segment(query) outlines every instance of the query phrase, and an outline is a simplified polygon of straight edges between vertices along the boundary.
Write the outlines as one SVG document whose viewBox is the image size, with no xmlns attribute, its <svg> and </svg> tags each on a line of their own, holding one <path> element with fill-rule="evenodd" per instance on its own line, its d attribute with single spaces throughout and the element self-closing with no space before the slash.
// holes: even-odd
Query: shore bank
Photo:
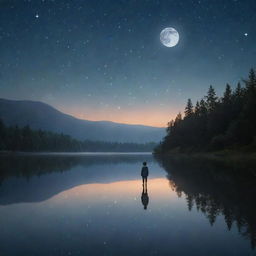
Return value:
<svg viewBox="0 0 256 256">
<path fill-rule="evenodd" d="M 256 177 L 256 152 L 249 152 L 227 151 L 219 151 L 217 152 L 203 152 L 187 153 L 169 152 L 165 154 L 154 154 L 155 158 L 162 162 L 177 162 L 186 164 L 191 163 L 189 164 L 195 165 L 194 164 L 200 168 L 210 165 L 217 166 L 224 166 L 233 170 L 249 170 L 253 172 Z"/>
</svg>

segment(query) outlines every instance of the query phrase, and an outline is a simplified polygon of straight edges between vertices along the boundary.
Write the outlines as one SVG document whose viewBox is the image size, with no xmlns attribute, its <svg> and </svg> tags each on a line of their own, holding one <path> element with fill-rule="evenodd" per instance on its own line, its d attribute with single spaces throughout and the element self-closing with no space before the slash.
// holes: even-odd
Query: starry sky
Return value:
<svg viewBox="0 0 256 256">
<path fill-rule="evenodd" d="M 250 68 L 255 67 L 256 57 L 256 14 L 256 0 L 65 0 L 0 0 L 0 98 L 42 101 L 53 106 L 62 111 L 83 119 L 94 120 L 106 120 L 124 123 L 141 124 L 164 127 L 169 120 L 175 117 L 178 111 L 183 111 L 188 97 L 195 101 L 205 95 L 209 85 L 213 85 L 220 96 L 227 82 L 234 86 L 242 78 L 246 77 Z M 161 30 L 167 27 L 173 27 L 179 32 L 180 40 L 176 46 L 169 48 L 161 44 L 159 37 Z"/>
</svg>

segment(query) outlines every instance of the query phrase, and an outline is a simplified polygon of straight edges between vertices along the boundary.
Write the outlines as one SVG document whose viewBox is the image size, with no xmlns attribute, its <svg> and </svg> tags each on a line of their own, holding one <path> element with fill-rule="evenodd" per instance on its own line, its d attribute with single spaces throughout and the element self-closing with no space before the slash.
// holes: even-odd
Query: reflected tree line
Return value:
<svg viewBox="0 0 256 256">
<path fill-rule="evenodd" d="M 255 202 L 256 186 L 256 172 L 252 165 L 248 164 L 246 166 L 238 165 L 232 167 L 224 164 L 219 161 L 211 160 L 193 159 L 185 157 L 166 158 L 158 159 L 161 164 L 168 173 L 168 177 L 172 189 L 176 192 L 179 197 L 185 196 L 189 212 L 194 208 L 204 213 L 212 226 L 215 223 L 217 216 L 223 216 L 229 231 L 234 226 L 242 236 L 250 240 L 253 250 L 256 245 L 256 206 Z"/>
<path fill-rule="evenodd" d="M 28 179 L 33 176 L 39 176 L 51 173 L 58 172 L 62 172 L 69 171 L 73 168 L 80 165 L 86 168 L 95 165 L 107 164 L 130 163 L 141 162 L 141 156 L 137 155 L 108 155 L 110 156 L 99 155 L 96 157 L 87 155 L 87 156 L 67 154 L 54 155 L 29 155 L 31 154 L 26 155 L 20 154 L 22 155 L 12 155 L 0 156 L 0 186 L 3 181 L 9 177 L 23 177 Z M 143 158 L 148 162 L 152 162 L 152 155 L 144 155 Z"/>
<path fill-rule="evenodd" d="M 255 162 L 245 161 L 238 161 L 234 162 L 230 161 L 225 162 L 218 159 L 209 160 L 193 157 L 179 156 L 175 157 L 161 158 L 157 159 L 167 172 L 169 181 L 172 189 L 176 192 L 179 197 L 184 196 L 187 201 L 188 210 L 195 209 L 202 212 L 208 219 L 210 224 L 214 225 L 218 216 L 223 216 L 228 229 L 236 228 L 240 234 L 250 240 L 253 249 L 256 245 L 256 207 L 255 203 L 256 185 L 256 179 Z M 58 172 L 64 172 L 80 165 L 86 168 L 90 166 L 102 164 L 135 163 L 141 164 L 141 156 L 84 156 L 61 155 L 57 156 L 25 156 L 21 155 L 16 157 L 8 156 L 0 157 L 0 184 L 9 177 L 24 177 L 28 179 L 33 176 L 45 175 L 49 173 Z M 146 209 L 149 201 L 148 197 L 147 184 L 142 182 L 143 187 L 141 197 L 141 202 Z M 152 161 L 152 156 L 142 156 L 150 164 Z"/>
</svg>

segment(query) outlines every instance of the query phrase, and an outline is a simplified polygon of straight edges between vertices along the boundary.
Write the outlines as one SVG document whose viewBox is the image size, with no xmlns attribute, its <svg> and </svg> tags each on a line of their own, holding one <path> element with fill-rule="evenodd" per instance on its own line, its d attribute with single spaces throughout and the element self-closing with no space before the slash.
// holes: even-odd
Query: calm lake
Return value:
<svg viewBox="0 0 256 256">
<path fill-rule="evenodd" d="M 194 161 L 191 162 L 177 159 L 156 161 L 150 154 L 33 154 L 35 155 L 0 156 L 0 256 L 39 255 L 49 256 L 68 255 L 176 255 L 218 255 L 255 255 L 256 230 L 255 189 L 255 173 L 252 171 L 245 175 L 218 163 L 214 164 Z M 147 187 L 143 189 L 140 171 L 144 160 L 149 166 L 149 176 Z"/>
</svg>

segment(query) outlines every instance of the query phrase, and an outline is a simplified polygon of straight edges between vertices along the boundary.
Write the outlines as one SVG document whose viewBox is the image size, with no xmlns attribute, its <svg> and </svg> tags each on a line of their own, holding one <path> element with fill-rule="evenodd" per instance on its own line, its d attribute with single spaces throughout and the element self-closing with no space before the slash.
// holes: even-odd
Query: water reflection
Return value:
<svg viewBox="0 0 256 256">
<path fill-rule="evenodd" d="M 248 241 L 241 238 L 235 227 L 255 245 L 255 208 L 254 203 L 255 187 L 255 179 L 254 172 L 239 172 L 233 168 L 220 164 L 180 159 L 160 159 L 161 166 L 150 155 L 130 156 L 107 155 L 89 156 L 64 155 L 50 156 L 44 156 L 27 156 L 0 158 L 1 175 L 2 181 L 0 188 L 0 255 L 113 255 L 193 255 L 197 256 L 218 255 L 251 255 L 251 251 Z M 141 164 L 145 160 L 150 170 L 150 175 L 147 181 L 141 179 Z M 205 215 L 209 221 L 211 225 L 206 221 Z"/>
<path fill-rule="evenodd" d="M 218 216 L 223 216 L 228 230 L 236 228 L 242 236 L 250 240 L 252 249 L 256 246 L 256 206 L 255 202 L 256 188 L 256 178 L 254 165 L 249 165 L 246 161 L 244 166 L 241 162 L 235 165 L 213 160 L 194 159 L 183 157 L 162 158 L 159 161 L 167 172 L 171 188 L 176 192 L 178 197 L 185 196 L 189 212 L 195 207 L 197 211 L 201 211 L 207 218 L 211 226 L 214 225 Z"/>
<path fill-rule="evenodd" d="M 162 238 L 167 222 L 166 219 L 159 220 L 162 210 L 162 202 L 166 205 L 176 200 L 174 192 L 170 193 L 168 180 L 164 178 L 152 178 L 148 185 L 154 195 L 154 199 L 152 203 L 152 211 L 147 211 L 147 214 L 143 214 L 140 198 L 141 190 L 141 179 L 120 181 L 108 183 L 95 183 L 79 185 L 55 195 L 49 199 L 45 201 L 34 203 L 23 203 L 0 206 L 0 255 L 9 256 L 38 255 L 42 256 L 49 255 L 100 255 L 154 255 L 156 251 L 167 251 L 167 247 L 161 249 L 162 242 L 159 238 L 155 239 L 155 234 Z M 141 175 L 136 168 L 137 178 Z M 136 165 L 140 166 L 141 161 Z M 164 231 L 162 235 L 160 230 Z"/>
<path fill-rule="evenodd" d="M 151 178 L 163 176 L 161 168 L 153 160 L 152 155 L 103 155 L 79 155 L 61 154 L 59 155 L 38 155 L 14 156 L 0 157 L 0 205 L 4 205 L 23 202 L 37 202 L 46 200 L 63 191 L 83 184 L 94 183 L 107 183 L 116 181 L 138 179 L 139 175 L 138 167 L 144 159 L 153 166 L 155 170 Z"/>
<path fill-rule="evenodd" d="M 144 210 L 146 210 L 149 202 L 149 198 L 147 190 L 147 179 L 144 183 L 144 178 L 143 181 L 142 185 L 143 189 L 141 197 L 141 201 L 143 206 L 144 206 Z"/>
<path fill-rule="evenodd" d="M 97 165 L 113 164 L 128 163 L 126 164 L 139 162 L 143 159 L 150 163 L 153 161 L 151 154 L 141 154 L 137 155 L 133 154 L 98 154 L 94 155 L 90 154 L 85 155 L 77 153 L 78 154 L 66 153 L 57 153 L 55 154 L 31 154 L 11 155 L 7 156 L 3 155 L 0 155 L 0 184 L 7 178 L 11 176 L 24 177 L 28 179 L 33 176 L 40 176 L 44 174 L 55 172 L 62 172 L 69 171 L 73 168 L 77 166 L 82 166 L 86 168 Z"/>
</svg>

